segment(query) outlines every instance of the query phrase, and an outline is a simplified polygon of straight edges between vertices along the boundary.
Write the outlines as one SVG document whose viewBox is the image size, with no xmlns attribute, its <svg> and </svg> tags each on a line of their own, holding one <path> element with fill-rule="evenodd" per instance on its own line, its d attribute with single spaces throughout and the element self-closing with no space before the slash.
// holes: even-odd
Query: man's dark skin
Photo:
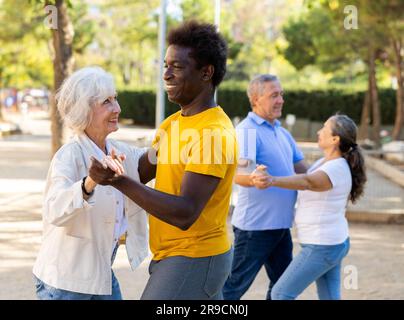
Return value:
<svg viewBox="0 0 404 320">
<path fill-rule="evenodd" d="M 113 186 L 124 194 L 154 217 L 186 231 L 195 222 L 216 189 L 221 179 L 213 176 L 189 172 L 185 172 L 181 184 L 181 192 L 179 196 L 173 195 L 155 190 L 144 185 L 156 177 L 156 166 L 148 160 L 155 158 L 156 151 L 152 148 L 140 158 L 138 168 L 141 184 L 125 175 L 114 177 L 115 173 L 109 169 L 104 169 L 101 163 L 94 159 L 89 172 L 91 178 L 99 184 Z M 192 48 L 170 45 L 167 50 L 165 58 L 165 68 L 164 79 L 169 100 L 180 105 L 182 116 L 191 116 L 216 106 L 214 98 L 214 87 L 212 83 L 212 77 L 214 73 L 214 68 L 211 64 L 198 69 L 196 62 L 192 57 Z"/>
</svg>

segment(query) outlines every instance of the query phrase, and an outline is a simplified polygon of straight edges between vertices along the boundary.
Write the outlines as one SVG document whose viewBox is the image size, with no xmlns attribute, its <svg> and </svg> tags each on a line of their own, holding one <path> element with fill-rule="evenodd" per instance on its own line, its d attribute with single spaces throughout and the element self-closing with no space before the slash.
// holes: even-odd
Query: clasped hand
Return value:
<svg viewBox="0 0 404 320">
<path fill-rule="evenodd" d="M 115 149 L 112 149 L 111 154 L 104 157 L 100 163 L 95 157 L 90 157 L 92 162 L 89 171 L 89 175 L 97 184 L 104 185 L 109 185 L 120 178 L 125 173 L 123 163 L 127 157 L 123 154 L 117 156 Z"/>
<path fill-rule="evenodd" d="M 271 186 L 273 181 L 273 177 L 272 176 L 268 174 L 267 169 L 266 171 L 267 167 L 264 165 L 257 165 L 256 169 L 250 174 L 250 181 L 251 179 L 253 185 L 258 189 L 265 189 Z"/>
</svg>

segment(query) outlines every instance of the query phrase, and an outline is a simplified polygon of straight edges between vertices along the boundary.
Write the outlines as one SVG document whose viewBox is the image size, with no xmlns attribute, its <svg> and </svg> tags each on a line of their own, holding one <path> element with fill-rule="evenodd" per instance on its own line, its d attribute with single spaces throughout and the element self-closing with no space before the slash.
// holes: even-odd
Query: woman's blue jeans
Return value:
<svg viewBox="0 0 404 320">
<path fill-rule="evenodd" d="M 318 295 L 320 300 L 337 300 L 341 299 L 341 264 L 343 259 L 348 253 L 350 246 L 349 237 L 343 243 L 336 245 L 324 245 L 302 244 L 302 248 L 298 255 L 293 260 L 272 289 L 271 296 L 273 300 L 292 300 L 297 298 L 311 283 L 316 282 Z"/>
<path fill-rule="evenodd" d="M 34 276 L 34 280 L 35 284 L 36 294 L 39 300 L 122 300 L 122 297 L 118 280 L 115 276 L 113 271 L 111 268 L 112 278 L 112 295 L 98 295 L 88 294 L 76 292 L 55 288 L 46 284 L 38 278 Z M 114 249 L 111 260 L 111 265 L 113 264 L 118 248 L 118 244 Z"/>
</svg>

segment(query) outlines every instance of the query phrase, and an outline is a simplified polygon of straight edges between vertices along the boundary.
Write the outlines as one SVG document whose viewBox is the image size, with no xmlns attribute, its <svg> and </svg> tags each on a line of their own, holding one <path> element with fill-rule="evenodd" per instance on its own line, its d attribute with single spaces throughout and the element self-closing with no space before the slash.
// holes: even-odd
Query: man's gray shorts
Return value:
<svg viewBox="0 0 404 320">
<path fill-rule="evenodd" d="M 223 299 L 222 293 L 222 289 L 231 269 L 233 251 L 232 249 L 224 253 L 219 255 L 200 258 L 194 258 L 179 256 L 169 257 L 158 261 L 154 260 L 150 263 L 149 270 L 150 277 L 140 300 L 218 300 Z"/>
</svg>

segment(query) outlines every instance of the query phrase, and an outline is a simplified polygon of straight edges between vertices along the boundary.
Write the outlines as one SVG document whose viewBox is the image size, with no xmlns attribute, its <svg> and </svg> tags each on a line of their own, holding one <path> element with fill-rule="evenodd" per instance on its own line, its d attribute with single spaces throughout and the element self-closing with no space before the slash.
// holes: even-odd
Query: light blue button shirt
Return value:
<svg viewBox="0 0 404 320">
<path fill-rule="evenodd" d="M 304 159 L 304 157 L 290 133 L 282 127 L 280 122 L 276 120 L 273 125 L 253 112 L 249 112 L 248 116 L 236 127 L 239 145 L 240 159 L 247 159 L 252 161 L 252 165 L 247 170 L 246 174 L 250 174 L 257 164 L 262 164 L 266 166 L 269 174 L 273 176 L 287 176 L 295 174 L 294 168 L 294 164 Z M 270 230 L 288 228 L 292 227 L 294 215 L 294 208 L 297 195 L 296 191 L 272 187 L 261 190 L 254 187 L 244 187 L 237 185 L 238 189 L 237 202 L 232 217 L 232 224 L 238 228 L 244 230 L 252 231 L 257 230 Z"/>
</svg>

